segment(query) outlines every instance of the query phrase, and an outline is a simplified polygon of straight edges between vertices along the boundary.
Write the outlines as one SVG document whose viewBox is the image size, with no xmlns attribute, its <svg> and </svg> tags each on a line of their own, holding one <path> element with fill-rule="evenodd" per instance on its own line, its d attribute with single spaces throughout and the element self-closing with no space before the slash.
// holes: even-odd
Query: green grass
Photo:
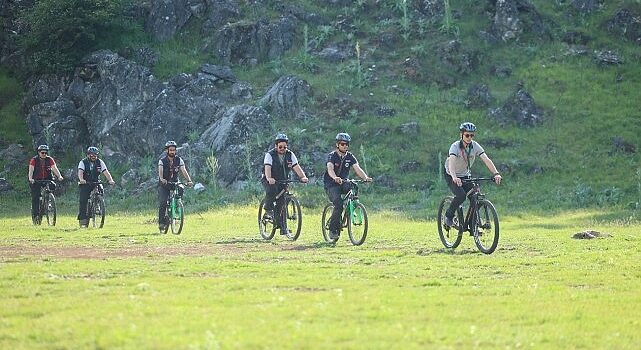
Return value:
<svg viewBox="0 0 641 350">
<path fill-rule="evenodd" d="M 27 129 L 26 121 L 23 117 L 20 109 L 22 96 L 22 87 L 19 81 L 13 77 L 5 69 L 0 69 L 0 130 L 2 131 L 0 135 L 0 142 L 13 143 L 20 143 L 27 146 L 31 141 Z"/>
<path fill-rule="evenodd" d="M 183 235 L 156 235 L 153 212 L 116 212 L 108 217 L 105 229 L 79 230 L 74 216 L 61 216 L 57 227 L 32 227 L 24 215 L 1 220 L 2 239 L 0 243 L 0 347 L 15 349 L 50 348 L 363 348 L 634 348 L 640 344 L 639 325 L 641 275 L 636 267 L 641 255 L 640 225 L 622 225 L 589 211 L 567 212 L 554 217 L 528 215 L 503 217 L 499 249 L 490 257 L 479 253 L 468 236 L 453 253 L 442 248 L 433 221 L 412 220 L 390 212 L 370 212 L 370 235 L 362 247 L 352 247 L 343 236 L 335 247 L 322 243 L 317 214 L 304 208 L 304 228 L 299 242 L 289 242 L 277 236 L 272 242 L 263 242 L 256 231 L 253 208 L 234 207 L 188 215 Z M 573 240 L 569 236 L 588 228 L 611 234 L 611 239 Z"/>
</svg>

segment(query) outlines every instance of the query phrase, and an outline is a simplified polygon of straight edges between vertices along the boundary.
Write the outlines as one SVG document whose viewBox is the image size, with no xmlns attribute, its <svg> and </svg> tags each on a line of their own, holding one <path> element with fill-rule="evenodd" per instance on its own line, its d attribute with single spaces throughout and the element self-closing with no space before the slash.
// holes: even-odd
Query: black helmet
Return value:
<svg viewBox="0 0 641 350">
<path fill-rule="evenodd" d="M 349 134 L 345 133 L 338 133 L 336 136 L 336 141 L 343 141 L 349 143 L 351 140 L 351 138 Z"/>
<path fill-rule="evenodd" d="M 459 129 L 462 132 L 466 131 L 467 132 L 474 132 L 476 131 L 476 127 L 473 123 L 469 122 L 465 122 L 460 124 Z"/>
<path fill-rule="evenodd" d="M 276 135 L 275 142 L 276 144 L 280 142 L 288 142 L 289 140 L 287 135 L 283 133 L 280 133 Z"/>
<path fill-rule="evenodd" d="M 42 151 L 43 150 L 48 152 L 49 150 L 49 146 L 45 144 L 41 144 L 43 145 L 39 145 L 37 149 L 38 151 Z"/>
<path fill-rule="evenodd" d="M 177 148 L 177 143 L 175 141 L 171 140 L 165 143 L 165 149 L 167 149 L 172 146 Z"/>
<path fill-rule="evenodd" d="M 87 154 L 93 154 L 98 155 L 99 153 L 99 151 L 97 147 L 92 146 L 87 149 Z"/>
</svg>

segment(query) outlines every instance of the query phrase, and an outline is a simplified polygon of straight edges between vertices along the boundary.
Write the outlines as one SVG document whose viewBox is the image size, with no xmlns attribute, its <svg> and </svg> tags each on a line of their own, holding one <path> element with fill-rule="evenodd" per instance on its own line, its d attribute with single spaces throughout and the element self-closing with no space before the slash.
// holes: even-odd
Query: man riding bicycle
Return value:
<svg viewBox="0 0 641 350">
<path fill-rule="evenodd" d="M 348 151 L 351 138 L 349 134 L 345 133 L 338 133 L 335 138 L 336 144 L 336 149 L 328 154 L 326 162 L 326 170 L 324 174 L 324 185 L 327 196 L 333 205 L 333 209 L 329 227 L 331 239 L 338 239 L 340 234 L 341 216 L 343 209 L 343 203 L 341 195 L 348 192 L 352 186 L 348 182 L 344 182 L 348 177 L 350 168 L 353 168 L 357 175 L 366 182 L 371 182 L 372 178 L 368 176 L 360 166 L 354 155 Z"/>
<path fill-rule="evenodd" d="M 87 149 L 87 157 L 80 161 L 78 167 L 79 191 L 79 209 L 78 218 L 80 227 L 87 227 L 89 221 L 87 215 L 87 205 L 90 194 L 96 185 L 95 183 L 99 182 L 100 174 L 104 174 L 109 184 L 114 185 L 115 183 L 103 160 L 98 158 L 99 151 L 97 147 L 92 146 Z"/>
<path fill-rule="evenodd" d="M 489 158 L 480 144 L 473 140 L 477 128 L 472 122 L 465 122 L 459 125 L 460 139 L 454 142 L 449 149 L 448 156 L 445 162 L 445 179 L 452 192 L 455 196 L 445 214 L 445 225 L 449 227 L 453 226 L 453 218 L 458 207 L 465 201 L 466 193 L 472 189 L 473 183 L 463 182 L 462 179 L 471 179 L 471 167 L 476 157 L 480 157 L 492 174 L 496 185 L 500 184 L 502 178 L 491 159 Z"/>
<path fill-rule="evenodd" d="M 170 194 L 171 186 L 168 182 L 178 182 L 178 173 L 180 172 L 187 181 L 187 185 L 190 186 L 193 184 L 190 176 L 188 173 L 183 159 L 177 155 L 177 145 L 175 141 L 167 141 L 165 144 L 166 157 L 161 158 L 158 163 L 158 174 L 159 178 L 158 193 L 158 201 L 159 205 L 158 218 L 159 231 L 164 233 L 166 225 L 170 224 L 166 220 L 165 213 L 167 209 L 167 202 Z M 179 186 L 178 189 L 178 194 L 181 198 L 182 196 L 184 188 Z"/>
<path fill-rule="evenodd" d="M 273 217 L 274 227 L 280 227 L 282 236 L 287 234 L 286 220 L 280 217 L 280 213 L 282 209 L 282 202 L 278 200 L 274 208 L 274 201 L 276 201 L 276 196 L 281 190 L 285 188 L 286 184 L 276 183 L 279 181 L 288 180 L 291 169 L 295 171 L 301 182 L 307 183 L 308 179 L 298 162 L 294 153 L 288 149 L 288 144 L 289 140 L 286 134 L 280 133 L 275 137 L 275 146 L 266 153 L 264 157 L 264 164 L 261 182 L 265 191 L 265 218 Z"/>
<path fill-rule="evenodd" d="M 39 211 L 39 200 L 42 187 L 47 183 L 37 182 L 35 181 L 52 180 L 54 174 L 59 181 L 62 181 L 63 179 L 54 159 L 48 155 L 49 147 L 45 144 L 38 146 L 37 151 L 39 153 L 30 160 L 28 170 L 28 180 L 30 184 L 32 202 L 31 206 L 32 222 L 36 224 Z M 49 183 L 49 187 L 52 192 L 55 188 L 55 184 Z"/>
</svg>

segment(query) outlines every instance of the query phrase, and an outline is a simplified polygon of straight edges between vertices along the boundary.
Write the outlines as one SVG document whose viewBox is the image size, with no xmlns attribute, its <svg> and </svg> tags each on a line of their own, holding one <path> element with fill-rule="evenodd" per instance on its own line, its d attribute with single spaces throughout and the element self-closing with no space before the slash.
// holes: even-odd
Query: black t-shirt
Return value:
<svg viewBox="0 0 641 350">
<path fill-rule="evenodd" d="M 334 167 L 334 171 L 337 176 L 343 179 L 347 179 L 351 168 L 354 165 L 359 163 L 352 153 L 347 152 L 345 156 L 341 157 L 338 151 L 335 150 L 329 153 L 326 159 L 325 165 L 326 164 L 331 162 Z M 324 176 L 324 183 L 325 187 L 335 185 L 339 185 L 331 178 L 326 169 Z"/>
</svg>

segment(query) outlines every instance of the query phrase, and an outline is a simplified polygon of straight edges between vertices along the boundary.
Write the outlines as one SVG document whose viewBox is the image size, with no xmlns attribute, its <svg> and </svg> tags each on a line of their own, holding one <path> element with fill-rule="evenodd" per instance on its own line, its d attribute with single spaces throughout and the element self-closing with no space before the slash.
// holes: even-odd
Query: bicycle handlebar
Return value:
<svg viewBox="0 0 641 350">
<path fill-rule="evenodd" d="M 461 179 L 462 181 L 467 183 L 483 181 L 490 181 L 494 182 L 496 178 L 492 177 L 479 177 L 477 178 Z"/>
<path fill-rule="evenodd" d="M 55 183 L 55 181 L 53 180 L 35 180 L 34 178 L 34 183 Z"/>
<path fill-rule="evenodd" d="M 276 183 L 278 184 L 282 184 L 299 183 L 303 183 L 302 181 L 298 180 L 276 180 Z"/>
</svg>

